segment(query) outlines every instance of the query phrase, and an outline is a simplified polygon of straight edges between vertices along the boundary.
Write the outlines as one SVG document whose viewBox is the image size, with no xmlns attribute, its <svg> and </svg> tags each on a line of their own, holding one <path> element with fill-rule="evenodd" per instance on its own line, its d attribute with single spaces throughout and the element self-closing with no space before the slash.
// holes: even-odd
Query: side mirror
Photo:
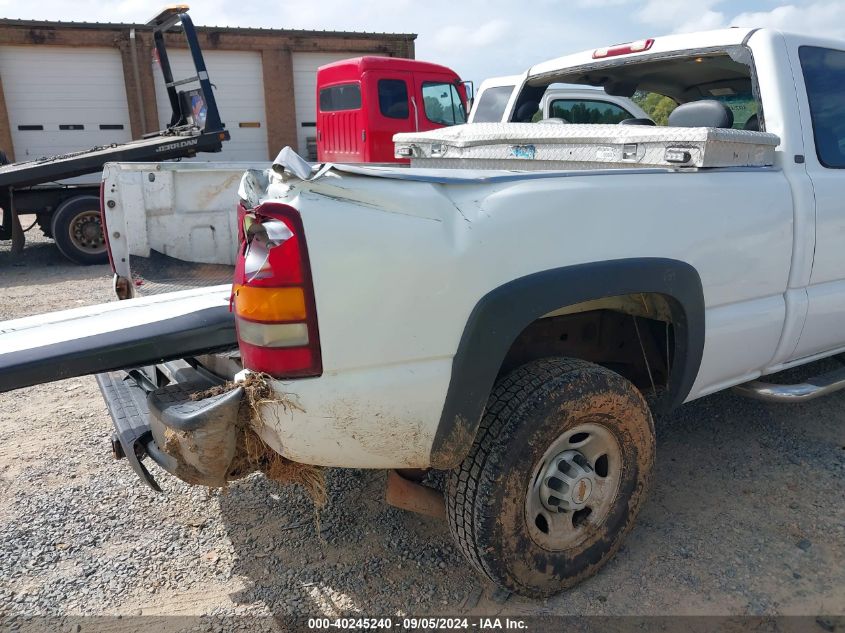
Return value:
<svg viewBox="0 0 845 633">
<path fill-rule="evenodd" d="M 472 109 L 474 101 L 475 96 L 474 83 L 470 80 L 466 80 L 458 82 L 465 87 L 465 91 L 467 99 L 467 109 L 466 114 L 468 118 L 469 113 Z"/>
</svg>

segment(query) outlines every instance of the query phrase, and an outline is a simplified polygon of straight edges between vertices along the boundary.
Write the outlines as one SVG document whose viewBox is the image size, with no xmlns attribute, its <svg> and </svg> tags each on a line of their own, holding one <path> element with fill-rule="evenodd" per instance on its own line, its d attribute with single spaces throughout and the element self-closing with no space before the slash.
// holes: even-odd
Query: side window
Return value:
<svg viewBox="0 0 845 633">
<path fill-rule="evenodd" d="M 845 168 L 845 51 L 841 51 L 817 47 L 804 46 L 799 48 L 799 56 L 806 87 L 810 110 L 816 151 L 821 164 L 829 168 Z"/>
<path fill-rule="evenodd" d="M 442 82 L 424 82 L 422 86 L 422 93 L 426 117 L 432 122 L 441 125 L 451 125 L 466 123 L 466 114 L 457 89 L 453 84 Z"/>
<path fill-rule="evenodd" d="M 629 112 L 617 105 L 601 101 L 579 100 L 559 99 L 551 102 L 549 112 L 549 118 L 561 118 L 570 123 L 577 124 L 615 124 L 625 119 L 634 117 Z"/>
<path fill-rule="evenodd" d="M 389 79 L 380 79 L 378 82 L 378 92 L 379 108 L 382 115 L 389 118 L 402 119 L 407 119 L 409 115 L 408 92 L 405 80 Z"/>
<path fill-rule="evenodd" d="M 506 107 L 515 86 L 506 86 L 494 87 L 484 90 L 479 99 L 476 106 L 476 110 L 473 119 L 473 123 L 496 122 L 500 122 L 504 113 Z"/>
<path fill-rule="evenodd" d="M 360 109 L 361 105 L 361 94 L 359 84 L 343 84 L 321 89 L 319 95 L 319 101 L 320 111 L 325 112 Z"/>
</svg>

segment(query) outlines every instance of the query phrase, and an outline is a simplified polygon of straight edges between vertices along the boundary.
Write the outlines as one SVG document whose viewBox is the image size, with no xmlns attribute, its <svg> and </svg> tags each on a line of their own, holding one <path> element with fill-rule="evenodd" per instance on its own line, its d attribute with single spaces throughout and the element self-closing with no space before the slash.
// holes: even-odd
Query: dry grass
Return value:
<svg viewBox="0 0 845 633">
<path fill-rule="evenodd" d="M 235 454 L 227 473 L 227 480 L 238 479 L 258 470 L 269 478 L 280 483 L 294 483 L 302 486 L 318 508 L 324 507 L 327 499 L 324 471 L 321 467 L 292 461 L 284 457 L 272 448 L 259 436 L 258 431 L 265 426 L 261 408 L 266 405 L 280 406 L 285 412 L 293 410 L 303 411 L 302 407 L 288 394 L 276 394 L 271 387 L 271 377 L 263 373 L 251 374 L 241 383 L 229 382 L 191 395 L 194 401 L 222 394 L 239 387 L 243 387 L 244 395 L 239 409 L 238 422 L 239 429 Z"/>
</svg>

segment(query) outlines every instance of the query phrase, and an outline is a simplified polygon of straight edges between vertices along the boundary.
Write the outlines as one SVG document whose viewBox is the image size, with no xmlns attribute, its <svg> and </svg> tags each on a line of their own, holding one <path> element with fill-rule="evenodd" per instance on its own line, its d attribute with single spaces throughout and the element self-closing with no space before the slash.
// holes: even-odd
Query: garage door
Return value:
<svg viewBox="0 0 845 633">
<path fill-rule="evenodd" d="M 321 66 L 336 61 L 353 57 L 360 56 L 360 53 L 346 52 L 348 53 L 293 53 L 292 58 L 297 131 L 298 151 L 302 156 L 316 161 L 316 71 Z"/>
<path fill-rule="evenodd" d="M 269 158 L 261 57 L 259 53 L 248 51 L 203 51 L 204 57 L 220 115 L 231 135 L 231 140 L 223 145 L 223 152 L 212 154 L 201 154 L 194 160 L 215 161 L 263 161 Z M 175 80 L 196 75 L 188 50 L 171 50 L 167 51 Z M 170 107 L 159 64 L 153 61 L 156 86 L 156 99 L 162 129 L 169 123 L 171 114 Z M 198 84 L 193 83 L 178 87 L 188 89 L 196 88 Z"/>
<path fill-rule="evenodd" d="M 2 46 L 0 50 L 0 68 L 16 161 L 20 161 L 132 140 L 121 56 L 116 49 L 78 48 L 43 46 Z"/>
</svg>

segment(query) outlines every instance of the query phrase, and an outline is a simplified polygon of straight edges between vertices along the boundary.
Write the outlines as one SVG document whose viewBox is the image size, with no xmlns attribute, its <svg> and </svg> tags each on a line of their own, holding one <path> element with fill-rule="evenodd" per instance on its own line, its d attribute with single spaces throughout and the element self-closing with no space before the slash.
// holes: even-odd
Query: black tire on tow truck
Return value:
<svg viewBox="0 0 845 633">
<path fill-rule="evenodd" d="M 79 264 L 86 265 L 100 264 L 108 262 L 108 254 L 100 216 L 100 202 L 98 196 L 82 195 L 67 200 L 60 204 L 53 215 L 51 225 L 51 234 L 60 252 L 69 259 Z"/>
<path fill-rule="evenodd" d="M 473 566 L 495 583 L 511 591 L 531 597 L 550 596 L 590 576 L 612 557 L 633 525 L 648 490 L 655 452 L 654 428 L 651 415 L 642 394 L 624 377 L 592 363 L 566 358 L 546 358 L 525 364 L 499 380 L 490 395 L 475 443 L 461 465 L 450 473 L 446 489 L 447 511 L 451 533 Z"/>
</svg>

